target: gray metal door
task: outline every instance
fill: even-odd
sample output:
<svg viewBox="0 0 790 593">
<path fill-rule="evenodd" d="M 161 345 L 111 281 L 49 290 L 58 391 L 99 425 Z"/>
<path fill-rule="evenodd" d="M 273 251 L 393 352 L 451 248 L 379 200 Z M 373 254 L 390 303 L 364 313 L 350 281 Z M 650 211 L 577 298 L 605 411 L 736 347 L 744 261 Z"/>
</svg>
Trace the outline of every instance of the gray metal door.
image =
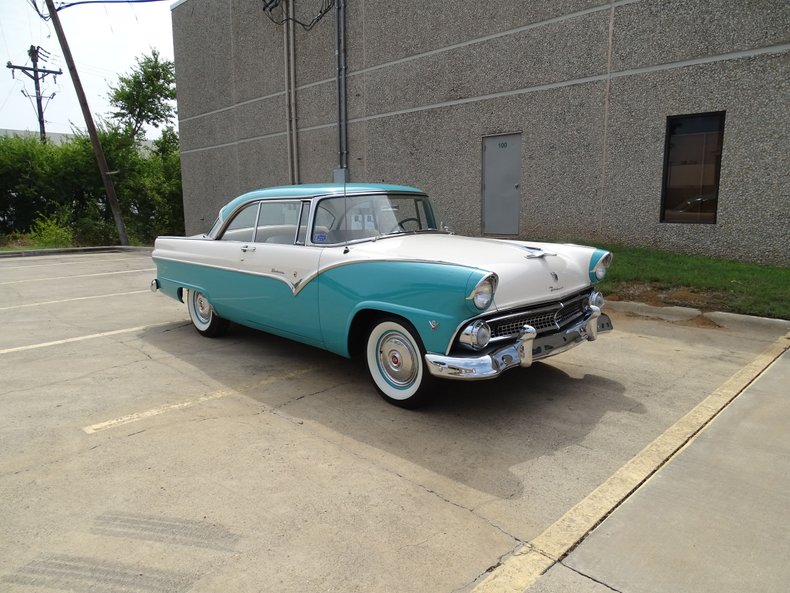
<svg viewBox="0 0 790 593">
<path fill-rule="evenodd" d="M 521 198 L 520 188 L 521 174 L 521 134 L 509 134 L 507 135 L 489 136 L 483 138 L 483 169 L 482 202 L 483 234 L 502 235 L 519 235 L 519 229 Z"/>
</svg>

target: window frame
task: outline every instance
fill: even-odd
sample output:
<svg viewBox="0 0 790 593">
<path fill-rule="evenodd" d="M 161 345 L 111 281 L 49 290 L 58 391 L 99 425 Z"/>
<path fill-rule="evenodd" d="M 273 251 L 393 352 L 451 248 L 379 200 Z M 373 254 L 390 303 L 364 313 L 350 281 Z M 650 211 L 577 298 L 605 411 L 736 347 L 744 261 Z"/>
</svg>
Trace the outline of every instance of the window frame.
<svg viewBox="0 0 790 593">
<path fill-rule="evenodd" d="M 257 228 L 257 223 L 260 213 L 260 201 L 256 201 L 241 205 L 236 211 L 232 213 L 228 220 L 224 223 L 215 240 L 229 242 L 231 241 L 239 243 L 254 243 L 255 241 Z M 226 234 L 230 231 L 235 230 L 230 228 L 233 223 L 247 210 L 252 210 L 254 207 L 255 213 L 252 229 L 252 238 L 249 240 L 229 239 L 225 239 Z"/>
<path fill-rule="evenodd" d="M 664 156 L 662 174 L 661 196 L 659 218 L 660 223 L 665 224 L 717 224 L 718 214 L 718 201 L 720 190 L 721 168 L 724 145 L 724 136 L 726 125 L 726 110 L 674 115 L 667 116 L 665 131 Z M 667 201 L 669 173 L 671 142 L 672 137 L 671 130 L 672 125 L 679 120 L 710 117 L 719 117 L 719 132 L 721 139 L 720 153 L 716 165 L 714 182 L 716 198 L 716 208 L 713 213 L 712 220 L 667 220 Z M 705 166 L 703 161 L 699 166 Z"/>
</svg>

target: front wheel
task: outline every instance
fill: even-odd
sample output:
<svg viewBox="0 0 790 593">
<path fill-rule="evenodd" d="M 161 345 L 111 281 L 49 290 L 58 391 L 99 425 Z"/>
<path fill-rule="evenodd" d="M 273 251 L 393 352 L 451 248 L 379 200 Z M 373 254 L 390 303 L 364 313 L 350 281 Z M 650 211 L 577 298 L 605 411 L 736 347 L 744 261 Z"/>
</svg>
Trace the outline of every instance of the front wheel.
<svg viewBox="0 0 790 593">
<path fill-rule="evenodd" d="M 413 408 L 424 404 L 433 379 L 427 370 L 424 359 L 424 348 L 412 325 L 405 321 L 394 318 L 385 318 L 376 322 L 372 327 L 368 336 L 366 350 L 366 362 L 369 373 L 378 391 L 387 402 L 405 408 Z"/>
<path fill-rule="evenodd" d="M 218 316 L 206 297 L 200 292 L 192 290 L 186 290 L 186 302 L 190 318 L 196 330 L 203 336 L 212 338 L 222 335 L 227 329 L 229 325 L 228 321 Z"/>
</svg>

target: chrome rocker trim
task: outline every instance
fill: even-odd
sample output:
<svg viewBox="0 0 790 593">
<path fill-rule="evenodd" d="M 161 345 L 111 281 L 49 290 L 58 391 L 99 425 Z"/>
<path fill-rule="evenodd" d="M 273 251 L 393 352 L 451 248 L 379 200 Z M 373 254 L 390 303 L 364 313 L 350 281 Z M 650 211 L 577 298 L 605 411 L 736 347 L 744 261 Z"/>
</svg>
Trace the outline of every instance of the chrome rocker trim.
<svg viewBox="0 0 790 593">
<path fill-rule="evenodd" d="M 514 343 L 496 350 L 489 354 L 476 357 L 449 356 L 426 354 L 427 368 L 432 375 L 444 378 L 464 380 L 476 380 L 496 377 L 504 371 L 517 366 L 528 367 L 535 361 L 566 351 L 586 341 L 595 341 L 599 333 L 611 331 L 613 327 L 610 318 L 597 307 L 591 305 L 587 314 L 575 324 L 558 333 L 537 337 L 536 329 L 529 325 L 523 327 Z"/>
</svg>

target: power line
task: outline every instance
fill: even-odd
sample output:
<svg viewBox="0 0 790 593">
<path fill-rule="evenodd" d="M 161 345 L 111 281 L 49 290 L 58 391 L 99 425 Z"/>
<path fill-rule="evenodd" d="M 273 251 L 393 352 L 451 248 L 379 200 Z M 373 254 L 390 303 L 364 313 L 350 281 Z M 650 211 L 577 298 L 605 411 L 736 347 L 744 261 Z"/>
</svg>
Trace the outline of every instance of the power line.
<svg viewBox="0 0 790 593">
<path fill-rule="evenodd" d="M 171 0 L 80 0 L 76 2 L 62 3 L 56 7 L 57 11 L 70 7 L 86 4 L 106 4 L 123 3 L 128 4 L 147 3 L 167 1 L 173 1 Z"/>
<path fill-rule="evenodd" d="M 11 96 L 17 89 L 12 86 L 9 91 L 8 95 L 7 96 L 0 106 L 0 111 L 2 111 L 7 103 Z"/>
</svg>

